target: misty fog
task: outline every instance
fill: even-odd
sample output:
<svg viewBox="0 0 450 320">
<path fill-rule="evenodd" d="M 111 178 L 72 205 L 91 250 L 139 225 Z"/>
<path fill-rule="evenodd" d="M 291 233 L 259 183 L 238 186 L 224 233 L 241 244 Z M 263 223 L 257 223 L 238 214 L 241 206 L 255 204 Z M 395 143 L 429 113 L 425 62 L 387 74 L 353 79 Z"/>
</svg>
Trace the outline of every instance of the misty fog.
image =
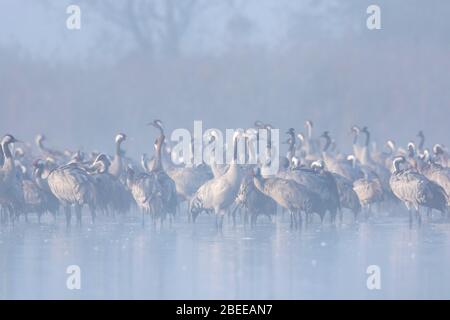
<svg viewBox="0 0 450 320">
<path fill-rule="evenodd" d="M 66 25 L 68 1 L 3 0 L 0 12 L 0 127 L 3 132 L 12 132 L 22 140 L 32 141 L 36 133 L 46 133 L 51 146 L 112 152 L 114 134 L 123 130 L 130 136 L 129 150 L 134 156 L 152 148 L 153 136 L 145 125 L 150 119 L 161 118 L 170 129 L 181 127 L 192 129 L 194 120 L 202 120 L 205 127 L 232 128 L 250 126 L 258 118 L 280 128 L 293 127 L 300 131 L 306 119 L 315 121 L 317 133 L 328 129 L 344 152 L 350 143 L 349 128 L 352 124 L 368 125 L 372 130 L 374 139 L 380 143 L 391 137 L 404 146 L 421 128 L 430 140 L 447 144 L 450 94 L 447 89 L 450 85 L 450 47 L 446 35 L 450 26 L 444 9 L 450 9 L 446 2 L 400 1 L 376 1 L 381 9 L 382 30 L 367 30 L 366 25 L 366 8 L 373 1 L 197 1 L 177 20 L 180 29 L 169 33 L 166 24 L 149 23 L 139 29 L 145 33 L 145 41 L 138 41 L 124 1 L 77 1 L 82 11 L 81 30 L 67 30 Z M 131 8 L 139 20 L 141 9 Z"/>
</svg>

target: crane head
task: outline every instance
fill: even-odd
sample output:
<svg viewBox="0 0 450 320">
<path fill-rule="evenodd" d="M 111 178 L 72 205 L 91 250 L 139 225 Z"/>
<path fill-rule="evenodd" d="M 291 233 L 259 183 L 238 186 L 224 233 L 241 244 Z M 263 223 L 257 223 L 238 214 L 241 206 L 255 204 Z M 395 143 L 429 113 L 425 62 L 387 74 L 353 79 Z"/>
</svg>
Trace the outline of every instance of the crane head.
<svg viewBox="0 0 450 320">
<path fill-rule="evenodd" d="M 14 136 L 10 134 L 6 134 L 3 138 L 2 140 L 2 144 L 8 145 L 7 144 L 22 142 L 14 137 Z"/>
<path fill-rule="evenodd" d="M 122 133 L 120 133 L 116 135 L 115 142 L 118 143 L 126 140 L 127 137 L 126 134 Z"/>
</svg>

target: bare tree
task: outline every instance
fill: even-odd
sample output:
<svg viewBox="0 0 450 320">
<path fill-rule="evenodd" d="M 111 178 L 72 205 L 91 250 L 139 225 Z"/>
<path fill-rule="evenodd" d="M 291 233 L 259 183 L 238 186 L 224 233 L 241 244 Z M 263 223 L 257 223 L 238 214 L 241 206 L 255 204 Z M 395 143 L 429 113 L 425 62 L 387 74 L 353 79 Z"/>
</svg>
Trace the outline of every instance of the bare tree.
<svg viewBox="0 0 450 320">
<path fill-rule="evenodd" d="M 106 20 L 115 25 L 131 36 L 137 47 L 148 55 L 153 56 L 158 52 L 166 56 L 179 56 L 182 42 L 193 22 L 202 12 L 213 4 L 218 2 L 210 0 L 131 0 L 124 1 L 112 0 L 102 0 L 100 1 L 87 1 L 86 3 L 97 9 L 98 13 Z"/>
</svg>

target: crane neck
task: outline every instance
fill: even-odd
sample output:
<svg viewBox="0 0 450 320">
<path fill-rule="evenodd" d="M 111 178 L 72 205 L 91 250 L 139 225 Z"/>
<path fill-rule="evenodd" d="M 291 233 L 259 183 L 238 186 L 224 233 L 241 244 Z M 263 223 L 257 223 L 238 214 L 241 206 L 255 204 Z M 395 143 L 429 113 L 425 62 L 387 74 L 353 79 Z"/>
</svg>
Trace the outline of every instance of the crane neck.
<svg viewBox="0 0 450 320">
<path fill-rule="evenodd" d="M 162 133 L 155 144 L 155 158 L 153 164 L 152 170 L 150 171 L 159 171 L 163 169 L 162 166 L 162 160 L 161 153 L 162 145 L 164 141 L 165 137 Z"/>
<path fill-rule="evenodd" d="M 34 172 L 35 180 L 36 183 L 39 187 L 40 188 L 44 190 L 48 190 L 48 185 L 46 182 L 46 178 L 45 180 L 42 176 L 44 169 L 43 171 L 43 167 L 40 166 L 36 168 Z"/>
<path fill-rule="evenodd" d="M 44 145 L 43 144 L 43 139 L 37 139 L 37 144 L 39 149 L 43 151 L 47 151 Z"/>
<path fill-rule="evenodd" d="M 123 140 L 122 139 L 118 139 L 116 143 L 115 154 L 116 157 L 121 157 L 122 153 L 121 148 L 121 144 Z"/>
<path fill-rule="evenodd" d="M 289 150 L 292 151 L 295 149 L 295 145 L 296 139 L 294 132 L 289 132 L 288 134 L 290 138 L 289 137 L 288 143 L 289 141 Z"/>
<path fill-rule="evenodd" d="M 0 169 L 3 166 L 4 162 L 5 159 L 2 145 L 0 143 Z"/>
<path fill-rule="evenodd" d="M 394 159 L 393 164 L 394 173 L 398 173 L 400 170 L 400 163 L 404 162 L 403 161 L 403 159 Z"/>
<path fill-rule="evenodd" d="M 353 139 L 353 145 L 357 144 L 358 136 L 358 135 L 355 131 Z"/>
<path fill-rule="evenodd" d="M 10 149 L 10 143 L 8 142 L 3 142 L 0 144 L 3 151 L 4 159 L 2 168 L 3 168 L 12 172 L 14 172 L 15 168 L 14 159 L 12 153 Z"/>
<path fill-rule="evenodd" d="M 326 152 L 329 148 L 331 144 L 331 139 L 329 135 L 325 135 L 323 136 L 325 140 L 325 144 L 323 148 L 323 152 Z"/>
<path fill-rule="evenodd" d="M 262 174 L 257 174 L 259 175 L 255 175 L 253 181 L 255 185 L 255 186 L 259 191 L 263 192 L 264 191 L 265 183 L 265 179 L 260 175 Z"/>
<path fill-rule="evenodd" d="M 425 138 L 423 134 L 421 136 L 420 134 L 420 139 L 418 147 L 420 151 L 421 150 L 422 150 L 424 146 Z"/>
<path fill-rule="evenodd" d="M 366 136 L 365 145 L 367 147 L 369 146 L 370 138 L 370 134 L 367 130 L 365 131 L 364 132 Z"/>
<path fill-rule="evenodd" d="M 5 160 L 12 159 L 13 157 L 9 144 L 11 143 L 2 142 L 0 145 L 1 145 L 1 149 L 3 150 L 3 155 Z"/>
<path fill-rule="evenodd" d="M 308 122 L 306 122 L 307 132 L 307 136 L 309 140 L 312 138 L 312 125 Z"/>
</svg>

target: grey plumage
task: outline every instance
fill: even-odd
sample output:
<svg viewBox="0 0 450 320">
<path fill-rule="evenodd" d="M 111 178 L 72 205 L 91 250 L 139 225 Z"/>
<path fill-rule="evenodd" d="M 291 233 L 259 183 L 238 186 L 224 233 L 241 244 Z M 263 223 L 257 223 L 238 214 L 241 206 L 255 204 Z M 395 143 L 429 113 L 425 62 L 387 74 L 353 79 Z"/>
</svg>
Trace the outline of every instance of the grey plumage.
<svg viewBox="0 0 450 320">
<path fill-rule="evenodd" d="M 126 140 L 127 136 L 123 133 L 120 133 L 116 135 L 115 142 L 115 152 L 114 157 L 108 169 L 109 174 L 119 179 L 123 176 L 124 172 L 123 167 L 123 152 L 121 148 L 122 143 Z"/>
<path fill-rule="evenodd" d="M 423 163 L 419 164 L 420 173 L 443 188 L 446 193 L 448 201 L 448 206 L 450 206 L 450 168 L 446 168 L 438 164 L 437 164 L 430 160 L 428 163 Z"/>
<path fill-rule="evenodd" d="M 354 213 L 355 218 L 361 210 L 361 205 L 357 194 L 353 188 L 353 184 L 351 180 L 345 177 L 335 173 L 332 173 L 338 190 L 339 198 L 340 203 L 342 208 L 346 208 L 350 210 Z"/>
<path fill-rule="evenodd" d="M 223 218 L 228 207 L 234 202 L 239 191 L 243 172 L 241 166 L 237 164 L 237 139 L 241 135 L 237 132 L 233 138 L 234 146 L 234 155 L 233 160 L 226 173 L 219 177 L 209 180 L 200 187 L 192 198 L 189 206 L 191 211 L 194 222 L 200 212 L 214 210 L 216 217 L 216 227 L 220 229 L 222 228 Z"/>
<path fill-rule="evenodd" d="M 112 214 L 119 213 L 123 214 L 129 211 L 131 206 L 131 195 L 129 192 L 121 182 L 118 177 L 113 176 L 108 170 L 110 165 L 109 159 L 103 154 L 99 154 L 92 165 L 91 170 L 93 170 L 92 176 L 94 179 L 96 190 L 96 207 L 107 214 L 111 212 Z"/>
<path fill-rule="evenodd" d="M 250 223 L 253 227 L 256 223 L 258 216 L 263 215 L 270 217 L 276 214 L 277 209 L 277 205 L 275 201 L 270 197 L 261 192 L 255 185 L 253 180 L 253 176 L 249 174 L 246 174 L 240 186 L 238 194 L 236 198 L 236 206 L 241 207 L 245 210 L 245 221 L 247 221 L 247 217 L 250 217 Z M 235 209 L 233 212 L 233 220 L 234 216 Z"/>
<path fill-rule="evenodd" d="M 277 177 L 271 178 L 262 178 L 260 168 L 255 168 L 254 184 L 257 189 L 274 200 L 282 207 L 286 209 L 290 212 L 291 222 L 291 227 L 297 228 L 301 221 L 301 213 L 304 212 L 306 216 L 316 212 L 322 219 L 326 211 L 326 208 L 318 195 L 305 186 L 296 182 L 292 179 L 285 179 Z"/>
<path fill-rule="evenodd" d="M 92 222 L 95 222 L 95 214 L 96 192 L 95 183 L 92 177 L 82 168 L 76 164 L 67 164 L 59 167 L 51 171 L 47 179 L 49 187 L 52 192 L 65 208 L 67 224 L 70 225 L 71 215 L 70 209 L 72 205 L 75 209 L 77 217 L 77 223 L 81 225 L 81 210 L 84 205 L 88 205 L 91 211 Z"/>
<path fill-rule="evenodd" d="M 3 164 L 0 170 L 0 204 L 3 208 L 5 210 L 9 211 L 10 217 L 13 221 L 23 211 L 24 201 L 22 185 L 20 177 L 18 174 L 12 153 L 10 147 L 11 143 L 19 142 L 12 135 L 6 134 L 1 141 L 1 145 L 3 152 Z"/>
<path fill-rule="evenodd" d="M 299 184 L 304 186 L 319 196 L 323 204 L 323 207 L 330 213 L 332 222 L 334 222 L 337 213 L 340 208 L 340 204 L 339 195 L 336 183 L 331 173 L 326 171 L 324 167 L 323 161 L 313 162 L 314 169 L 304 168 L 279 173 L 280 178 L 293 180 Z"/>
<path fill-rule="evenodd" d="M 393 162 L 394 171 L 393 172 L 390 179 L 390 185 L 394 194 L 406 205 L 408 209 L 416 209 L 419 220 L 420 218 L 419 208 L 424 207 L 441 211 L 442 213 L 446 212 L 446 208 L 448 201 L 447 196 L 444 189 L 437 184 L 431 181 L 424 176 L 410 169 L 400 169 L 400 164 L 405 162 L 405 157 L 396 157 Z"/>
<path fill-rule="evenodd" d="M 357 195 L 359 199 L 361 206 L 369 208 L 372 204 L 382 202 L 384 199 L 384 194 L 382 186 L 380 181 L 378 177 L 374 174 L 371 176 L 366 173 L 364 177 L 353 182 L 353 189 Z"/>
</svg>

